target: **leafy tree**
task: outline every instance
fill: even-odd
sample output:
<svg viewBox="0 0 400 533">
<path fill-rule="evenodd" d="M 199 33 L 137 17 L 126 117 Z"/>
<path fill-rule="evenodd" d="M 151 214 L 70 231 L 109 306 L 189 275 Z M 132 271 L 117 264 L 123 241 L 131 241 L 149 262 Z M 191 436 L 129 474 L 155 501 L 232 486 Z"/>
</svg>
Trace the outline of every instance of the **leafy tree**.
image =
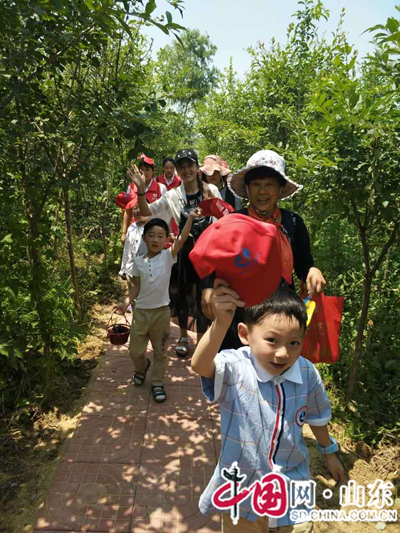
<svg viewBox="0 0 400 533">
<path fill-rule="evenodd" d="M 375 27 L 371 30 L 377 32 L 375 53 L 361 63 L 357 63 L 357 53 L 348 43 L 342 29 L 344 11 L 331 43 L 319 38 L 317 24 L 320 19 L 329 16 L 322 3 L 307 0 L 295 15 L 296 21 L 289 28 L 287 45 L 282 45 L 274 41 L 267 47 L 262 43 L 250 51 L 253 65 L 243 81 L 237 80 L 231 68 L 222 75 L 219 89 L 212 91 L 198 107 L 198 126 L 201 136 L 198 144 L 203 153 L 216 151 L 231 163 L 231 169 L 243 166 L 250 154 L 263 148 L 272 148 L 283 154 L 287 160 L 289 176 L 306 186 L 306 191 L 287 203 L 304 215 L 311 234 L 316 261 L 327 276 L 329 292 L 345 295 L 345 307 L 341 338 L 342 354 L 340 363 L 324 370 L 326 376 L 337 384 L 340 391 L 347 386 L 347 400 L 354 397 L 356 382 L 360 382 L 357 399 L 362 398 L 364 391 L 385 390 L 384 396 L 371 395 L 369 404 L 393 433 L 397 431 L 390 416 L 391 406 L 399 400 L 399 380 L 389 377 L 398 363 L 398 344 L 395 333 L 400 300 L 398 296 L 399 246 L 398 160 L 399 104 L 398 82 L 399 22 L 391 17 L 386 24 Z M 367 429 L 365 422 L 363 431 L 375 438 L 374 429 Z M 393 387 L 387 387 L 389 378 Z"/>
<path fill-rule="evenodd" d="M 362 77 L 357 77 L 354 69 L 356 57 L 349 46 L 337 46 L 337 54 L 330 74 L 320 80 L 311 99 L 303 124 L 305 135 L 303 147 L 304 155 L 310 158 L 310 165 L 320 173 L 318 182 L 328 193 L 335 202 L 335 206 L 356 229 L 359 236 L 363 256 L 364 284 L 362 304 L 347 392 L 347 401 L 353 398 L 361 354 L 363 350 L 373 282 L 393 244 L 399 241 L 400 209 L 398 198 L 398 136 L 400 121 L 397 92 L 393 91 L 387 78 L 376 71 L 375 61 L 367 60 L 363 66 Z M 382 56 L 383 49 L 376 53 Z M 382 122 L 383 112 L 386 118 Z"/>
<path fill-rule="evenodd" d="M 186 116 L 196 102 L 204 98 L 207 94 L 216 84 L 218 80 L 218 70 L 212 66 L 212 61 L 217 49 L 211 42 L 208 35 L 201 34 L 199 30 L 187 30 L 182 36 L 180 41 L 161 49 L 157 56 L 157 73 L 160 86 L 167 90 L 169 102 L 178 106 L 178 110 Z"/>
<path fill-rule="evenodd" d="M 76 306 L 79 311 L 80 303 L 73 242 L 73 211 L 99 170 L 110 176 L 106 163 L 112 159 L 112 150 L 128 141 L 134 150 L 142 149 L 142 138 L 147 130 L 152 108 L 158 103 L 143 90 L 143 78 L 148 61 L 137 20 L 153 23 L 166 32 L 177 33 L 181 28 L 168 12 L 166 23 L 151 17 L 156 7 L 156 1 L 99 2 L 23 0 L 17 2 L 5 1 L 0 6 L 2 56 L 0 70 L 0 156 L 2 172 L 2 187 L 0 191 L 2 256 L 0 290 L 5 304 L 1 311 L 5 332 L 1 342 L 0 355 L 6 362 L 0 380 L 0 389 L 8 391 L 11 401 L 25 392 L 34 382 L 44 384 L 47 393 L 55 374 L 57 359 L 73 355 L 76 335 L 73 331 L 70 282 L 62 267 L 63 252 L 60 228 L 62 207 L 65 213 L 70 269 Z M 103 180 L 94 180 L 93 189 L 102 193 Z M 171 0 L 170 5 L 181 11 L 181 0 Z M 8 382 L 21 383 L 12 391 Z M 109 181 L 106 185 L 109 198 L 112 191 Z"/>
</svg>

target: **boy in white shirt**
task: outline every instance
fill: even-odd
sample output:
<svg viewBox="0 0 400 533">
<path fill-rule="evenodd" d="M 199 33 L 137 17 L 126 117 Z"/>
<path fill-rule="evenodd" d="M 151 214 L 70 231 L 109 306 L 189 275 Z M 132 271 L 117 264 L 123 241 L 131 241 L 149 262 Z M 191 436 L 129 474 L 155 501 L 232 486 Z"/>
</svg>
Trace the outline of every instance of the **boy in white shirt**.
<svg viewBox="0 0 400 533">
<path fill-rule="evenodd" d="M 129 289 L 129 295 L 117 308 L 124 314 L 128 306 L 136 301 L 131 330 L 129 352 L 135 368 L 134 379 L 134 384 L 139 387 L 144 383 L 147 371 L 150 367 L 151 361 L 145 357 L 148 340 L 152 342 L 154 366 L 152 380 L 152 392 L 155 401 L 159 403 L 166 401 L 166 395 L 163 383 L 167 361 L 167 346 L 170 330 L 169 286 L 172 266 L 176 261 L 177 254 L 189 235 L 194 219 L 201 216 L 201 209 L 195 209 L 189 214 L 188 219 L 180 235 L 170 248 L 164 249 L 169 233 L 168 224 L 160 218 L 153 218 L 144 225 L 143 238 L 148 250 L 146 254 L 134 258 L 127 266 L 127 273 L 130 278 Z"/>
</svg>

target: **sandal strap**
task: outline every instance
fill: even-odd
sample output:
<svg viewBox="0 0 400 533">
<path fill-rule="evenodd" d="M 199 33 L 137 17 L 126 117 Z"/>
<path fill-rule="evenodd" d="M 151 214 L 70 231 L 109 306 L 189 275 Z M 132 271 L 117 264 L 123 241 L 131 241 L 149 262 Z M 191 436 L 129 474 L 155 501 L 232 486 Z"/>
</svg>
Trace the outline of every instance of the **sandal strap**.
<svg viewBox="0 0 400 533">
<path fill-rule="evenodd" d="M 151 364 L 151 363 L 150 359 L 147 359 L 147 365 L 145 370 L 143 371 L 135 371 L 133 378 L 136 383 L 141 385 L 142 384 L 144 383 L 146 377 L 147 371 L 148 371 Z"/>
<path fill-rule="evenodd" d="M 178 341 L 178 343 L 184 342 L 189 343 L 190 341 L 191 340 L 187 337 L 180 337 Z"/>
<path fill-rule="evenodd" d="M 153 396 L 156 401 L 161 399 L 164 400 L 166 399 L 166 395 L 165 391 L 164 386 L 160 385 L 154 385 L 156 386 L 152 386 L 152 390 Z"/>
</svg>

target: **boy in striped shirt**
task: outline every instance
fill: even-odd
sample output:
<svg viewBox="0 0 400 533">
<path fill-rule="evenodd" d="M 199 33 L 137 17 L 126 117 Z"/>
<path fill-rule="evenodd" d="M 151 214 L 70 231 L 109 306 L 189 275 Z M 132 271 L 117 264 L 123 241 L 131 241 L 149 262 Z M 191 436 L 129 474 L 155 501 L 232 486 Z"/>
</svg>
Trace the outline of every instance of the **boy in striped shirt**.
<svg viewBox="0 0 400 533">
<path fill-rule="evenodd" d="M 290 288 L 280 287 L 271 298 L 256 306 L 245 309 L 244 321 L 238 325 L 238 332 L 243 348 L 218 351 L 237 307 L 244 307 L 244 301 L 222 280 L 217 280 L 213 298 L 216 318 L 199 343 L 192 358 L 192 367 L 202 378 L 203 390 L 207 398 L 220 403 L 222 444 L 220 457 L 213 476 L 200 499 L 200 511 L 205 514 L 218 511 L 213 502 L 213 495 L 226 481 L 222 471 L 230 468 L 235 461 L 246 478 L 239 490 L 248 487 L 268 474 L 281 474 L 288 484 L 292 481 L 305 482 L 310 481 L 308 451 L 302 436 L 302 426 L 307 422 L 316 438 L 318 448 L 325 457 L 328 470 L 336 481 L 344 480 L 345 472 L 336 454 L 339 445 L 329 435 L 327 424 L 331 416 L 331 407 L 319 374 L 314 365 L 300 356 L 306 328 L 307 314 L 302 300 Z M 272 531 L 288 533 L 309 533 L 313 531 L 313 522 L 296 522 L 297 518 L 292 520 L 289 508 L 285 515 L 276 519 L 255 513 L 250 494 L 239 506 L 240 516 L 237 529 L 229 515 L 230 509 L 226 509 L 222 516 L 222 532 L 266 533 Z M 296 505 L 296 510 L 307 509 L 304 504 Z"/>
</svg>

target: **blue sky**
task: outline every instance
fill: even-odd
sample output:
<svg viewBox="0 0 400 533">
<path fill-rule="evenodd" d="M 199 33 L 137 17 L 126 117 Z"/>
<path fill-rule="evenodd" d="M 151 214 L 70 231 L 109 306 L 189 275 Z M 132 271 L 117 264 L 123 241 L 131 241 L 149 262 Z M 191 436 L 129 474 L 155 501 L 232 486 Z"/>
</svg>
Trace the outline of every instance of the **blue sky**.
<svg viewBox="0 0 400 533">
<path fill-rule="evenodd" d="M 280 2 L 268 0 L 186 0 L 183 20 L 164 0 L 158 0 L 157 15 L 167 10 L 172 13 L 175 21 L 190 29 L 198 29 L 203 33 L 208 33 L 211 40 L 218 48 L 214 63 L 221 70 L 229 65 L 229 60 L 232 55 L 234 68 L 241 77 L 250 66 L 250 57 L 246 51 L 248 47 L 257 45 L 258 40 L 268 45 L 273 36 L 281 43 L 286 43 L 287 27 L 293 19 L 292 14 L 299 9 L 297 0 L 280 0 Z M 344 6 L 346 11 L 344 29 L 348 35 L 350 44 L 354 44 L 359 50 L 359 57 L 363 57 L 371 49 L 369 33 L 361 35 L 366 29 L 379 23 L 385 23 L 387 18 L 391 16 L 399 18 L 400 14 L 395 8 L 400 2 L 395 0 L 325 0 L 324 4 L 331 12 L 329 23 L 320 22 L 320 34 L 325 33 L 328 38 L 338 23 L 341 11 Z M 175 38 L 166 36 L 158 28 L 145 28 L 145 33 L 154 40 L 153 52 L 172 42 Z"/>
</svg>

